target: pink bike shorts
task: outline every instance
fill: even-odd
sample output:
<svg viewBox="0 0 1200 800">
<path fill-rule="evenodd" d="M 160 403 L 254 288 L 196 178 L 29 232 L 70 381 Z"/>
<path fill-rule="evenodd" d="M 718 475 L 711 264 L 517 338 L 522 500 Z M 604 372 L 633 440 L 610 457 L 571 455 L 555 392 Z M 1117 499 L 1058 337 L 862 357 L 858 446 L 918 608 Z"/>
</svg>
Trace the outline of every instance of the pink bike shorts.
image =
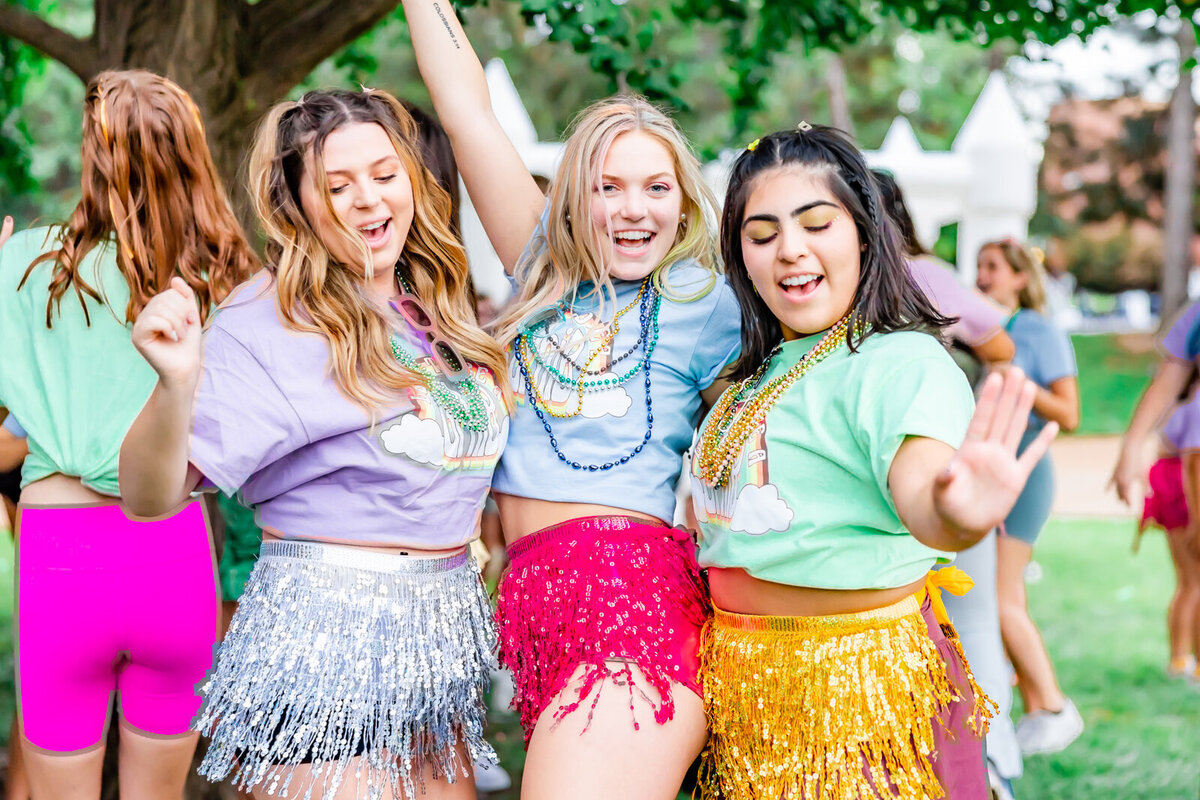
<svg viewBox="0 0 1200 800">
<path fill-rule="evenodd" d="M 38 748 L 55 752 L 76 752 L 103 742 L 113 692 L 118 692 L 120 713 L 126 724 L 144 733 L 167 736 L 185 734 L 201 703 L 195 688 L 211 667 L 219 620 L 215 565 L 208 524 L 200 501 L 192 501 L 167 519 L 132 521 L 118 505 L 19 508 L 16 640 L 18 710 L 25 737 Z"/>
<path fill-rule="evenodd" d="M 516 691 L 512 706 L 519 712 L 527 745 L 540 716 L 582 664 L 586 669 L 578 696 L 564 697 L 554 716 L 557 722 L 584 704 L 594 689 L 593 708 L 606 678 L 627 688 L 634 710 L 634 691 L 629 664 L 636 665 L 660 698 L 637 694 L 651 705 L 656 723 L 662 724 L 674 717 L 673 692 L 680 684 L 700 696 L 698 677 L 700 632 L 709 612 L 708 596 L 700 577 L 690 532 L 626 516 L 578 518 L 525 536 L 507 548 L 512 562 L 499 587 L 498 619 L 501 662 L 513 672 Z M 624 670 L 610 668 L 609 661 L 625 662 Z"/>
</svg>

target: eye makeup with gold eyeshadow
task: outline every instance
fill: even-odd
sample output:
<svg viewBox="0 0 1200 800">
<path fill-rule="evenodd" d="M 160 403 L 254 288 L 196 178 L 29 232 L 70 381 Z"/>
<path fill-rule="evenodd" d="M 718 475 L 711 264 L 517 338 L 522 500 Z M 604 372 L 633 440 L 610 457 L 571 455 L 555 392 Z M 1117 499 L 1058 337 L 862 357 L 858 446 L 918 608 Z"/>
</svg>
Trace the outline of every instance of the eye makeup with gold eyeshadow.
<svg viewBox="0 0 1200 800">
<path fill-rule="evenodd" d="M 823 204 L 804 209 L 792 216 L 796 225 L 811 233 L 827 229 L 841 214 L 841 209 L 832 205 Z M 760 215 L 747 220 L 743 225 L 743 236 L 754 244 L 765 244 L 780 230 L 780 223 L 774 216 Z"/>
</svg>

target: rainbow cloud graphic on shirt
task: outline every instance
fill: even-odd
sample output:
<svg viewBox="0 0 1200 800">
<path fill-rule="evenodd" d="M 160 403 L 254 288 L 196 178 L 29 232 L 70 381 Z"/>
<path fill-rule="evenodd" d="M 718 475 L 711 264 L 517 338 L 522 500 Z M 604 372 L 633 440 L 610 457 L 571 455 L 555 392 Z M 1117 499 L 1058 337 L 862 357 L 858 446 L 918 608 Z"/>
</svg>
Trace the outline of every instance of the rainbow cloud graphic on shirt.
<svg viewBox="0 0 1200 800">
<path fill-rule="evenodd" d="M 424 386 L 409 387 L 406 391 L 414 410 L 399 417 L 380 431 L 380 441 L 387 452 L 405 457 L 414 462 L 444 470 L 490 470 L 495 467 L 507 437 L 508 417 L 503 411 L 498 389 L 488 370 L 472 365 L 471 374 L 480 392 L 489 420 L 487 429 L 480 431 L 468 429 L 439 406 Z M 432 359 L 426 355 L 422 360 L 432 364 Z"/>
<path fill-rule="evenodd" d="M 529 343 L 544 364 L 571 378 L 579 374 L 578 365 L 588 365 L 587 381 L 620 378 L 618 372 L 608 372 L 612 357 L 611 345 L 605 345 L 608 326 L 593 314 L 566 311 L 561 319 L 529 338 Z M 623 418 L 632 406 L 632 399 L 624 386 L 618 385 L 610 389 L 585 391 L 581 405 L 578 389 L 571 386 L 565 386 L 544 366 L 526 359 L 526 367 L 539 395 L 545 403 L 545 409 L 556 414 L 571 414 L 593 419 L 609 416 Z M 519 404 L 528 405 L 524 382 L 515 358 L 510 358 L 512 383 Z M 633 364 L 621 363 L 620 367 L 627 369 Z"/>
<path fill-rule="evenodd" d="M 700 521 L 727 527 L 732 532 L 758 535 L 789 530 L 795 517 L 794 512 L 780 494 L 777 485 L 770 483 L 766 437 L 766 423 L 758 427 L 746 442 L 743 457 L 738 460 L 726 484 L 719 488 L 710 488 L 693 475 L 693 508 Z"/>
</svg>

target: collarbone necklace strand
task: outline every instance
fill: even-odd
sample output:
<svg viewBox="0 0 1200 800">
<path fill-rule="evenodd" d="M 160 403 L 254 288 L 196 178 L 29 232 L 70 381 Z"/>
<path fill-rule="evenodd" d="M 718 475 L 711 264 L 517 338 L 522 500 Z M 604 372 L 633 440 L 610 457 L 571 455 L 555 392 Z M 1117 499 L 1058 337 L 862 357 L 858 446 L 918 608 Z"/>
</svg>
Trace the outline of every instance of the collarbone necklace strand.
<svg viewBox="0 0 1200 800">
<path fill-rule="evenodd" d="M 782 374 L 759 386 L 776 355 L 782 350 L 782 343 L 777 345 L 754 373 L 726 390 L 714 406 L 701 432 L 696 461 L 695 473 L 711 488 L 720 488 L 726 484 L 747 440 L 765 420 L 769 411 L 800 378 L 844 344 L 851 326 L 849 313 L 840 320 L 794 365 Z M 853 336 L 859 335 L 862 329 L 861 321 L 854 325 Z"/>
<path fill-rule="evenodd" d="M 651 287 L 648 294 L 638 293 L 641 299 L 639 313 L 642 347 L 643 351 L 639 366 L 644 375 L 644 383 L 647 427 L 641 441 L 627 454 L 617 459 L 601 463 L 584 464 L 567 456 L 560 447 L 549 418 L 553 416 L 564 418 L 578 416 L 582 400 L 582 391 L 579 396 L 576 413 L 569 415 L 554 414 L 549 408 L 542 410 L 543 400 L 531 375 L 532 363 L 526 357 L 530 346 L 523 347 L 522 337 L 519 337 L 514 348 L 514 355 L 525 386 L 527 400 L 544 428 L 552 448 L 559 460 L 574 469 L 584 471 L 607 471 L 627 463 L 642 452 L 652 436 L 653 430 L 651 363 L 650 355 L 659 335 L 658 312 L 662 301 L 657 291 Z M 643 281 L 643 290 L 647 287 Z"/>
</svg>

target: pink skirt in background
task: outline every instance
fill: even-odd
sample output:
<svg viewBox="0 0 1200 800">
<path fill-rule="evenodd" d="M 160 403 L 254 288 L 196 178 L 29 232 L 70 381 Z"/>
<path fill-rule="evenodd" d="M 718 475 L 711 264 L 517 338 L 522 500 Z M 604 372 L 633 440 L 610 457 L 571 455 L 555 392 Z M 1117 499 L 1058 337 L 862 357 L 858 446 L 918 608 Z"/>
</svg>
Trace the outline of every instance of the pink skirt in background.
<svg viewBox="0 0 1200 800">
<path fill-rule="evenodd" d="M 1189 516 L 1183 487 L 1182 466 L 1181 459 L 1177 456 L 1160 459 L 1153 464 L 1148 475 L 1149 490 L 1144 500 L 1142 519 L 1143 527 L 1148 524 L 1156 524 L 1168 531 L 1180 529 L 1188 526 Z"/>
</svg>

